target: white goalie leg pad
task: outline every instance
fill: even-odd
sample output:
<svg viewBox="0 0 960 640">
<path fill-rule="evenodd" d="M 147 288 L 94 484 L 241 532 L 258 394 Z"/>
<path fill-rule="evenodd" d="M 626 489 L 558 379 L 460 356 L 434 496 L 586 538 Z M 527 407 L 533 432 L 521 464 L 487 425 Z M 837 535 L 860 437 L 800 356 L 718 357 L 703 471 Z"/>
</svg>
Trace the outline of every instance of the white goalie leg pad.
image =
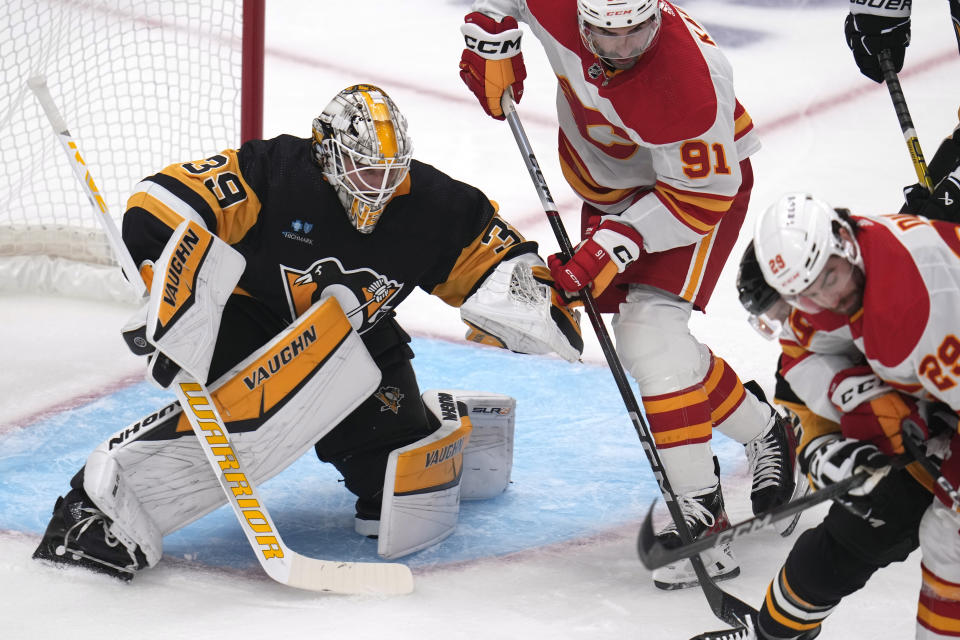
<svg viewBox="0 0 960 640">
<path fill-rule="evenodd" d="M 244 271 L 246 261 L 241 254 L 195 221 L 185 219 L 176 229 L 155 264 L 147 315 L 147 338 L 161 352 L 200 381 L 206 381 L 209 371 L 224 306 Z"/>
<path fill-rule="evenodd" d="M 469 443 L 463 453 L 463 473 L 460 496 L 462 500 L 475 500 L 492 498 L 504 492 L 509 485 L 512 470 L 516 404 L 516 399 L 508 395 L 476 391 L 455 391 L 456 398 L 465 404 L 472 427 Z"/>
<path fill-rule="evenodd" d="M 334 297 L 317 302 L 284 331 L 209 387 L 229 433 L 231 447 L 214 445 L 214 452 L 225 471 L 241 459 L 251 483 L 257 485 L 277 474 L 302 455 L 374 392 L 380 381 L 380 372 Z M 93 466 L 106 464 L 97 458 L 105 456 L 118 466 L 117 476 L 99 483 L 125 493 L 122 506 L 110 513 L 121 529 L 138 536 L 142 526 L 136 523 L 138 509 L 129 503 L 135 499 L 162 535 L 167 535 L 226 503 L 224 494 L 180 406 L 176 402 L 114 434 L 97 448 L 87 461 Z M 87 494 L 104 497 L 95 474 L 85 476 Z M 136 541 L 150 540 L 149 525 L 144 525 L 146 533 Z M 243 493 L 243 481 L 238 479 L 234 492 Z M 107 511 L 96 497 L 96 505 Z"/>
<path fill-rule="evenodd" d="M 378 542 L 378 555 L 388 559 L 397 558 L 423 549 L 439 542 L 454 532 L 459 515 L 460 489 L 463 467 L 463 453 L 468 444 L 472 427 L 464 405 L 460 403 L 452 392 L 431 390 L 422 395 L 425 405 L 440 421 L 440 427 L 425 438 L 395 450 L 389 456 L 385 476 Z"/>
<path fill-rule="evenodd" d="M 84 490 L 97 506 L 113 521 L 110 525 L 110 532 L 120 540 L 132 552 L 138 545 L 146 558 L 148 566 L 154 566 L 162 556 L 162 533 L 122 475 L 122 471 L 115 458 L 105 451 L 98 448 L 87 459 L 84 472 Z"/>
<path fill-rule="evenodd" d="M 515 258 L 501 262 L 482 284 L 460 307 L 461 318 L 474 332 L 485 336 L 479 341 L 500 346 L 519 353 L 540 354 L 555 352 L 566 360 L 574 362 L 579 359 L 582 342 L 578 334 L 579 350 L 558 326 L 551 314 L 553 304 L 550 286 L 536 281 L 533 276 L 532 266 L 540 266 L 539 258 L 534 254 L 524 254 Z M 568 330 L 579 332 L 578 313 L 570 316 Z"/>
</svg>

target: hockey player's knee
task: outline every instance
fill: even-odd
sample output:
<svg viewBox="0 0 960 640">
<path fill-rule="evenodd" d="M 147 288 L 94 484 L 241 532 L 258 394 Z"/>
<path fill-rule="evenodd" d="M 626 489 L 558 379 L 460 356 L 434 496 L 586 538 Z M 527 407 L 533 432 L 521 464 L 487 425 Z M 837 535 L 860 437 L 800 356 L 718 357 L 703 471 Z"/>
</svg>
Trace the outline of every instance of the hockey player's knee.
<svg viewBox="0 0 960 640">
<path fill-rule="evenodd" d="M 936 499 L 923 516 L 919 532 L 922 551 L 922 583 L 919 599 L 917 619 L 918 638 L 937 638 L 953 636 L 960 621 L 960 597 L 956 586 L 960 579 L 960 541 L 958 537 L 960 515 Z"/>
<path fill-rule="evenodd" d="M 685 326 L 666 330 L 662 326 L 641 322 L 629 332 L 617 331 L 617 348 L 624 365 L 636 380 L 641 393 L 645 395 L 657 395 L 689 387 L 702 381 L 709 367 L 710 357 L 709 349 L 697 341 Z"/>
<path fill-rule="evenodd" d="M 939 579 L 960 584 L 960 532 L 960 513 L 948 508 L 940 500 L 934 500 L 921 519 L 919 530 L 919 541 L 921 546 L 923 565 Z"/>
</svg>

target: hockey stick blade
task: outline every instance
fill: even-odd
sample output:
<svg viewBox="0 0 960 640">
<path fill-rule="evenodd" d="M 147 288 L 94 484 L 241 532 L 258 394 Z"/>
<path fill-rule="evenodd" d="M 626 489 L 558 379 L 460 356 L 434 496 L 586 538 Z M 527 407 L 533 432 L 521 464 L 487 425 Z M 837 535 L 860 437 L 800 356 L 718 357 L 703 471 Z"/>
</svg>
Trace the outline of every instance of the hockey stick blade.
<svg viewBox="0 0 960 640">
<path fill-rule="evenodd" d="M 172 386 L 205 454 L 263 570 L 274 580 L 288 586 L 307 590 L 348 594 L 371 594 L 394 595 L 410 593 L 413 589 L 413 578 L 409 567 L 396 563 L 365 563 L 330 561 L 307 557 L 290 550 L 283 541 L 244 464 L 231 444 L 225 427 L 212 398 L 204 385 L 193 381 L 186 381 L 182 378 Z"/>
<path fill-rule="evenodd" d="M 811 493 L 716 533 L 703 536 L 689 543 L 673 548 L 667 548 L 657 539 L 653 531 L 652 522 L 653 505 L 642 523 L 638 539 L 638 554 L 645 567 L 651 570 L 670 564 L 684 558 L 693 556 L 706 550 L 771 526 L 775 522 L 792 516 L 825 501 L 844 494 L 862 484 L 870 474 L 860 472 L 837 483 Z"/>
<path fill-rule="evenodd" d="M 312 558 L 287 550 L 290 555 L 290 569 L 286 585 L 305 590 L 347 594 L 403 595 L 413 592 L 413 579 L 411 571 L 407 566 L 397 563 L 385 563 L 339 562 Z"/>
</svg>

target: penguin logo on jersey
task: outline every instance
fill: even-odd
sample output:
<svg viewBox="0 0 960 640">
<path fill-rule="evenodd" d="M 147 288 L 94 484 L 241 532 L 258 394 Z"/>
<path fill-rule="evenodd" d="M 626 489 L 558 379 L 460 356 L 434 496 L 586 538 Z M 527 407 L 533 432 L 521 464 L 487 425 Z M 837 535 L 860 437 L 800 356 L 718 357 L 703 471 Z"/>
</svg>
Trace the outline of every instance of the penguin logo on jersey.
<svg viewBox="0 0 960 640">
<path fill-rule="evenodd" d="M 398 387 L 382 387 L 373 395 L 384 404 L 380 409 L 381 412 L 389 410 L 396 414 L 398 413 L 400 406 L 400 401 L 404 398 L 404 394 L 401 393 Z"/>
<path fill-rule="evenodd" d="M 402 289 L 403 284 L 366 268 L 346 270 L 337 258 L 324 258 L 314 263 L 305 270 L 280 265 L 292 317 L 297 317 L 318 300 L 331 296 L 336 297 L 344 312 L 356 331 L 361 334 L 374 326 L 381 317 L 394 307 L 392 303 Z"/>
</svg>

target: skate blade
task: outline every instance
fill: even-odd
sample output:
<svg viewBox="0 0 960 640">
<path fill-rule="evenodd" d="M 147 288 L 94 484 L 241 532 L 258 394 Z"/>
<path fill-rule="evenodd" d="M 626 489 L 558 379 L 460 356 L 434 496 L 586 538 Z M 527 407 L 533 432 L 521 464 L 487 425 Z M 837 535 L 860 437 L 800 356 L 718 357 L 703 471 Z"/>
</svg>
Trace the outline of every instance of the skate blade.
<svg viewBox="0 0 960 640">
<path fill-rule="evenodd" d="M 789 520 L 782 520 L 774 524 L 774 529 L 778 532 L 781 537 L 787 537 L 791 535 L 795 529 L 803 512 L 799 512 Z M 812 490 L 805 478 L 801 477 L 797 482 L 797 486 L 790 500 L 793 501 L 805 496 Z"/>
<path fill-rule="evenodd" d="M 690 580 L 683 582 L 665 582 L 654 579 L 654 585 L 661 590 L 678 590 L 700 586 L 699 580 L 695 577 Z M 713 581 L 718 582 L 732 579 L 740 576 L 740 568 L 737 566 L 727 571 L 719 573 L 715 575 L 710 575 Z"/>
</svg>

